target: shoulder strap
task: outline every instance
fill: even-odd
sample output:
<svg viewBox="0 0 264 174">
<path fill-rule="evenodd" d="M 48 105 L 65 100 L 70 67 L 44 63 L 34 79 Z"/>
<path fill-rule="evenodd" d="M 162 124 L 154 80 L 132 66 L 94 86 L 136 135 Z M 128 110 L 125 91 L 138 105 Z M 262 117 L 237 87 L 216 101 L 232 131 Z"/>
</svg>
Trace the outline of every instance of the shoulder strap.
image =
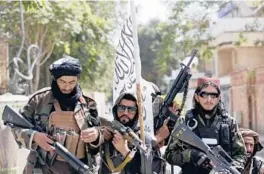
<svg viewBox="0 0 264 174">
<path fill-rule="evenodd" d="M 136 151 L 132 150 L 126 157 L 124 161 L 116 167 L 114 166 L 113 162 L 110 157 L 109 145 L 107 142 L 105 145 L 105 153 L 107 164 L 105 164 L 110 171 L 113 172 L 121 172 L 127 164 L 128 163 L 132 160 L 134 156 Z"/>
<path fill-rule="evenodd" d="M 57 100 L 54 100 L 54 107 L 56 111 L 62 111 L 59 103 Z"/>
</svg>

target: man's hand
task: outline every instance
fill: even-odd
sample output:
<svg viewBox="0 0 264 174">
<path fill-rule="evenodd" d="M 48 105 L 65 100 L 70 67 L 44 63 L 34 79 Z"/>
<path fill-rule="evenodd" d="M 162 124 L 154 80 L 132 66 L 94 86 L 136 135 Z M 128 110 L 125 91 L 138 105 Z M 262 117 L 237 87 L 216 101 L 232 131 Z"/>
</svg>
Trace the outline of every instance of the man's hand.
<svg viewBox="0 0 264 174">
<path fill-rule="evenodd" d="M 157 148 L 160 149 L 164 146 L 165 146 L 165 142 L 166 144 L 165 140 L 160 141 L 162 142 L 157 143 Z"/>
<path fill-rule="evenodd" d="M 170 105 L 168 109 L 173 113 L 176 115 L 178 114 L 179 106 L 175 101 L 171 104 L 173 105 L 171 107 Z"/>
<path fill-rule="evenodd" d="M 108 141 L 113 137 L 113 136 L 110 130 L 109 131 L 107 127 L 103 127 L 102 129 L 102 133 L 104 137 L 105 140 Z"/>
<path fill-rule="evenodd" d="M 81 136 L 81 140 L 82 140 L 86 143 L 91 143 L 95 141 L 97 140 L 95 139 L 97 139 L 99 135 L 99 131 L 94 127 L 90 128 L 88 128 L 84 130 L 82 130 L 80 136 Z"/>
<path fill-rule="evenodd" d="M 169 120 L 169 117 L 166 121 L 165 119 L 163 126 L 157 131 L 156 136 L 157 143 L 159 143 L 167 138 L 170 134 L 167 124 Z"/>
<path fill-rule="evenodd" d="M 55 143 L 53 142 L 54 141 L 50 139 L 47 134 L 39 132 L 35 132 L 34 134 L 33 141 L 39 145 L 37 146 L 40 146 L 43 150 L 51 152 L 55 150 L 55 149 L 51 144 Z"/>
<path fill-rule="evenodd" d="M 117 131 L 115 131 L 114 134 L 113 140 L 112 142 L 116 150 L 120 152 L 124 158 L 125 157 L 126 157 L 130 150 L 129 149 L 127 144 L 127 140 L 125 140 L 121 134 Z"/>
</svg>

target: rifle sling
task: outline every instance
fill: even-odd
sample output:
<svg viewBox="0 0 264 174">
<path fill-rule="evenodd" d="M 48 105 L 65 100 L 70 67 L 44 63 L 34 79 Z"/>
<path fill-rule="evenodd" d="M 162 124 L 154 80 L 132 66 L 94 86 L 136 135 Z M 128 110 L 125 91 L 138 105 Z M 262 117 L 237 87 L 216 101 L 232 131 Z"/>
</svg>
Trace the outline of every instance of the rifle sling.
<svg viewBox="0 0 264 174">
<path fill-rule="evenodd" d="M 107 144 L 106 142 L 105 152 L 107 164 L 106 165 L 111 172 L 121 172 L 127 164 L 128 163 L 132 160 L 135 154 L 135 151 L 132 150 L 126 157 L 125 159 L 121 164 L 116 167 L 114 166 L 113 162 L 110 157 L 109 146 L 108 142 Z"/>
</svg>

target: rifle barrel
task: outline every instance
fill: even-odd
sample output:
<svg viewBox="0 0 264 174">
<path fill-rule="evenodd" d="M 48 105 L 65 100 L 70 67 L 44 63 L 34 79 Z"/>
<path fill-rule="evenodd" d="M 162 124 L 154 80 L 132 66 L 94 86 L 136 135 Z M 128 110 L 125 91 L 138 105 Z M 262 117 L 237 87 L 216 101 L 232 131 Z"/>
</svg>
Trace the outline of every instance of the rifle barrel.
<svg viewBox="0 0 264 174">
<path fill-rule="evenodd" d="M 191 57 L 187 65 L 187 67 L 189 67 L 191 63 L 198 51 L 197 49 L 193 49 Z"/>
</svg>

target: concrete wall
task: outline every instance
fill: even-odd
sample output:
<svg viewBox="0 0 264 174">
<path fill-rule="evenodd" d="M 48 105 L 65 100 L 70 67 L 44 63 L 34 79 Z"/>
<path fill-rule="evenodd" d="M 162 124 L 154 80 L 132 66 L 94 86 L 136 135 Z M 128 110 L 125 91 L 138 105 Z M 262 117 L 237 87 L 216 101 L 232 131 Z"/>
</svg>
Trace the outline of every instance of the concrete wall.
<svg viewBox="0 0 264 174">
<path fill-rule="evenodd" d="M 24 106 L 28 99 L 28 97 L 19 95 L 6 94 L 4 95 L 0 95 L 0 116 L 1 114 L 0 121 L 0 170 L 0 174 L 22 174 L 22 171 L 25 165 L 26 160 L 28 153 L 28 151 L 24 149 L 19 149 L 18 146 L 15 141 L 12 132 L 11 134 L 11 129 L 7 126 L 3 125 L 2 120 L 2 116 L 3 110 L 5 105 L 8 105 L 18 110 Z"/>
<path fill-rule="evenodd" d="M 254 69 L 255 73 L 255 84 L 253 87 L 255 94 L 255 110 L 256 116 L 255 125 L 255 129 L 259 132 L 264 133 L 264 128 L 263 124 L 264 118 L 264 66 L 261 66 Z"/>
<path fill-rule="evenodd" d="M 262 47 L 239 47 L 236 52 L 236 56 L 235 58 L 237 59 L 235 63 L 234 61 L 233 68 L 234 69 L 240 69 L 245 68 L 245 67 L 250 69 L 256 67 L 260 65 L 264 65 L 264 48 Z"/>
<path fill-rule="evenodd" d="M 231 73 L 233 68 L 232 65 L 232 57 L 233 59 L 232 55 L 233 49 L 226 49 L 222 50 L 219 50 L 217 54 L 218 58 L 218 64 L 215 66 L 218 66 L 218 75 L 219 77 L 229 75 L 230 71 Z"/>
<path fill-rule="evenodd" d="M 247 96 L 248 98 L 248 92 L 247 88 L 248 88 L 247 84 L 248 78 L 248 70 L 246 69 L 240 71 L 234 72 L 231 75 L 231 87 L 230 91 L 232 100 L 231 101 L 231 112 L 234 113 L 240 113 L 242 117 L 241 118 L 241 126 L 244 127 L 248 127 L 248 114 L 249 116 L 248 109 L 248 101 Z"/>
<path fill-rule="evenodd" d="M 231 99 L 232 97 L 231 104 L 231 113 L 241 113 L 241 127 L 250 128 L 263 135 L 264 131 L 263 123 L 264 119 L 264 66 L 260 66 L 249 70 L 250 69 L 245 69 L 231 73 Z"/>
<path fill-rule="evenodd" d="M 230 74 L 231 72 L 245 68 L 253 69 L 253 68 L 258 66 L 260 65 L 264 65 L 264 48 L 262 47 L 228 47 L 230 48 L 218 49 L 217 54 L 217 67 L 218 71 L 217 73 L 219 77 L 225 76 Z"/>
</svg>

